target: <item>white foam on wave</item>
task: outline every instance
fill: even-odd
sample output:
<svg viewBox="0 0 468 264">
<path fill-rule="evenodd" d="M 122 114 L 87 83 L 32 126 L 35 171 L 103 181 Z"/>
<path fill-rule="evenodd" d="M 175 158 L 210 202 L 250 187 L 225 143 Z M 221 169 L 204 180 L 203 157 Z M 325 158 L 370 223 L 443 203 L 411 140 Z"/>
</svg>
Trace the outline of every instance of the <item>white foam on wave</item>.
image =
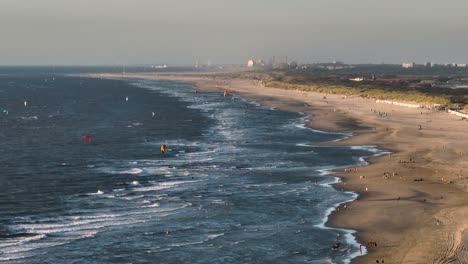
<svg viewBox="0 0 468 264">
<path fill-rule="evenodd" d="M 144 171 L 142 169 L 138 168 L 132 168 L 132 169 L 125 171 L 119 172 L 122 174 L 140 174 Z"/>
<path fill-rule="evenodd" d="M 270 183 L 254 184 L 247 184 L 243 186 L 247 188 L 256 187 L 264 187 L 269 188 L 278 186 L 287 185 L 287 183 L 282 182 L 280 183 Z"/>
<path fill-rule="evenodd" d="M 390 151 L 382 150 L 379 149 L 374 146 L 370 145 L 363 145 L 361 146 L 350 146 L 350 149 L 355 150 L 360 150 L 367 151 L 373 153 L 372 155 L 362 156 L 358 158 L 359 162 L 358 166 L 359 165 L 364 166 L 364 165 L 368 165 L 368 163 L 366 160 L 367 158 L 372 157 L 383 156 L 381 155 L 391 154 L 391 152 Z"/>
<path fill-rule="evenodd" d="M 192 109 L 196 109 L 201 110 L 208 111 L 220 108 L 220 106 L 224 105 L 224 103 L 220 102 L 211 102 L 213 103 L 208 103 L 196 104 L 187 106 L 187 108 Z"/>
<path fill-rule="evenodd" d="M 140 219 L 124 219 L 126 218 L 119 219 L 124 216 L 136 215 L 132 213 L 128 213 L 120 216 L 115 215 L 111 217 L 98 218 L 85 220 L 65 222 L 57 224 L 20 224 L 14 227 L 23 230 L 28 230 L 28 232 L 40 233 L 41 235 L 40 239 L 46 238 L 48 234 L 67 233 L 69 239 L 84 238 L 93 236 L 97 233 L 99 229 L 106 227 L 128 225 L 147 222 L 148 218 Z M 13 249 L 8 252 L 18 252 L 30 250 L 29 248 L 36 249 L 29 246 L 22 249 Z M 1 246 L 2 251 L 8 247 L 16 246 L 16 242 L 5 246 Z M 34 239 L 25 242 L 33 242 L 39 239 Z M 71 235 L 75 237 L 70 238 Z"/>
<path fill-rule="evenodd" d="M 324 166 L 319 169 L 318 168 L 314 171 L 318 172 L 318 175 L 321 176 L 325 176 L 333 174 L 332 171 L 332 170 L 340 168 L 337 166 Z"/>
<path fill-rule="evenodd" d="M 46 237 L 46 235 L 44 234 L 37 234 L 37 235 L 26 237 L 24 237 L 20 239 L 15 239 L 12 241 L 8 242 L 8 246 L 14 246 L 38 240 L 40 240 Z M 4 246 L 0 246 L 0 249 L 4 248 L 2 247 Z"/>
<path fill-rule="evenodd" d="M 311 131 L 315 133 L 330 135 L 337 135 L 341 137 L 331 141 L 333 142 L 337 142 L 343 140 L 352 136 L 352 133 L 344 132 L 333 132 L 320 130 L 312 128 L 306 125 L 310 122 L 310 116 L 300 112 L 301 115 L 306 115 L 304 116 L 299 118 L 297 122 L 295 122 L 294 121 L 295 127 L 302 129 L 306 129 Z"/>
<path fill-rule="evenodd" d="M 368 165 L 368 164 L 365 159 L 365 157 L 360 157 L 358 158 L 359 162 L 358 165 L 363 166 Z"/>
<path fill-rule="evenodd" d="M 139 185 L 139 182 L 137 181 L 133 181 L 130 183 L 132 186 L 136 186 Z"/>
<path fill-rule="evenodd" d="M 303 193 L 311 189 L 310 188 L 309 186 L 304 186 L 304 187 L 289 189 L 290 190 L 285 190 L 278 193 L 282 195 L 290 193 L 299 194 Z"/>
<path fill-rule="evenodd" d="M 186 147 L 197 147 L 202 146 L 207 147 L 211 146 L 206 144 L 208 143 L 203 143 L 198 141 L 194 141 L 176 140 L 169 140 L 165 141 L 161 141 L 147 142 L 143 144 L 146 145 L 158 147 L 163 144 L 166 144 L 167 146 Z M 153 161 L 151 160 L 140 160 L 140 162 L 143 161 Z"/>
<path fill-rule="evenodd" d="M 222 205 L 227 203 L 221 199 L 215 199 L 213 200 L 209 203 L 214 204 L 221 204 Z"/>
<path fill-rule="evenodd" d="M 309 129 L 306 125 L 307 122 L 309 122 L 309 116 L 303 116 L 305 117 L 301 117 L 296 121 L 292 123 L 294 127 L 301 129 Z"/>
<path fill-rule="evenodd" d="M 333 140 L 330 142 L 338 142 L 349 138 L 353 136 L 353 134 L 351 133 L 341 132 L 340 135 L 341 133 L 341 137 Z"/>
<path fill-rule="evenodd" d="M 0 261 L 7 261 L 23 259 L 28 258 L 35 257 L 35 256 L 47 254 L 47 252 L 37 253 L 32 253 L 24 252 L 24 253 L 12 255 L 13 256 L 8 256 L 8 254 L 4 254 L 7 256 L 1 256 L 0 254 Z"/>
<path fill-rule="evenodd" d="M 315 129 L 312 128 L 306 125 L 310 122 L 310 116 L 302 113 L 300 114 L 304 116 L 302 116 L 298 118 L 291 124 L 286 125 L 286 128 L 292 126 L 296 128 L 302 129 L 306 129 L 315 133 L 330 135 L 338 135 L 341 137 L 339 138 L 332 141 L 337 141 L 341 140 L 352 135 L 351 133 L 337 132 L 332 132 Z"/>
<path fill-rule="evenodd" d="M 37 252 L 36 250 L 40 249 L 53 247 L 70 243 L 76 240 L 88 238 L 93 237 L 97 234 L 97 231 L 90 230 L 92 231 L 81 232 L 74 236 L 74 239 L 60 239 L 60 241 L 48 242 L 41 241 L 40 243 L 32 243 L 37 241 L 48 237 L 44 234 L 40 234 L 36 236 L 23 239 L 20 243 L 7 243 L 4 245 L 0 246 L 0 250 L 5 256 L 0 256 L 0 261 L 16 260 L 19 259 L 28 258 L 48 253 L 46 252 Z M 18 247 L 19 244 L 26 244 L 21 247 Z"/>
<path fill-rule="evenodd" d="M 186 242 L 178 243 L 174 243 L 167 245 L 170 247 L 181 247 L 193 245 L 202 244 L 208 241 L 212 240 L 216 238 L 224 235 L 224 233 L 219 233 L 221 234 L 213 234 L 207 235 L 204 237 L 206 238 L 199 241 Z"/>
<path fill-rule="evenodd" d="M 77 240 L 94 236 L 98 232 L 97 230 L 107 227 L 126 225 L 130 225 L 147 222 L 147 220 L 126 220 L 109 222 L 97 221 L 88 222 L 88 225 L 84 226 L 84 221 L 80 223 L 63 224 L 62 226 L 56 225 L 32 224 L 28 225 L 26 224 L 20 225 L 17 227 L 29 230 L 33 232 L 38 232 L 45 234 L 67 233 L 66 241 L 52 242 L 47 242 L 33 243 L 37 241 L 31 241 L 20 247 L 13 245 L 6 244 L 6 246 L 0 248 L 2 252 L 9 253 L 14 253 L 23 252 L 61 245 Z M 95 224 L 99 222 L 101 224 Z"/>
<path fill-rule="evenodd" d="M 130 174 L 135 175 L 142 174 L 144 171 L 142 169 L 138 168 L 133 168 L 125 169 L 113 168 L 104 167 L 96 169 L 98 170 L 98 171 L 109 174 Z"/>
<path fill-rule="evenodd" d="M 224 235 L 224 233 L 221 233 L 217 234 L 213 234 L 207 235 L 207 238 L 210 239 L 210 240 Z"/>
<path fill-rule="evenodd" d="M 12 231 L 24 233 L 37 234 L 37 236 L 29 237 L 0 244 L 0 252 L 5 253 L 5 256 L 0 256 L 0 260 L 11 260 L 37 256 L 45 253 L 36 251 L 39 249 L 43 249 L 61 245 L 81 239 L 94 237 L 101 229 L 116 226 L 133 225 L 155 220 L 155 217 L 165 217 L 176 212 L 178 210 L 191 205 L 190 203 L 185 203 L 175 207 L 166 207 L 161 209 L 157 203 L 151 205 L 146 208 L 142 207 L 127 209 L 111 214 L 81 215 L 55 218 L 46 218 L 39 220 L 18 219 L 23 222 L 9 227 Z M 55 236 L 48 237 L 51 234 L 61 234 L 59 237 Z M 23 223 L 26 221 L 32 221 L 32 223 Z"/>
<path fill-rule="evenodd" d="M 257 102 L 252 100 L 253 101 L 249 101 L 249 104 L 253 105 L 257 107 L 261 107 L 261 104 Z"/>
<path fill-rule="evenodd" d="M 22 248 L 18 248 L 2 249 L 2 253 L 4 253 L 0 255 L 0 261 L 5 261 L 16 260 L 35 257 L 35 256 L 47 254 L 47 252 L 43 252 L 39 253 L 35 252 L 31 252 L 34 250 L 62 245 L 69 243 L 70 242 L 57 242 L 55 243 L 43 243 L 33 246 L 35 247 L 27 246 Z"/>
<path fill-rule="evenodd" d="M 157 183 L 156 185 L 143 187 L 134 188 L 133 191 L 144 192 L 156 191 L 161 190 L 173 188 L 183 184 L 194 183 L 203 181 L 201 180 L 194 180 L 192 181 L 174 181 Z"/>
<path fill-rule="evenodd" d="M 377 154 L 381 155 L 390 153 L 392 152 L 382 150 L 377 148 L 376 146 L 370 145 L 358 145 L 356 146 L 349 146 L 350 149 L 355 150 L 362 150 Z"/>
<path fill-rule="evenodd" d="M 297 143 L 294 145 L 301 147 L 314 147 L 314 146 L 308 143 Z"/>
<path fill-rule="evenodd" d="M 341 179 L 338 177 L 330 177 L 331 179 L 327 181 L 321 183 L 318 185 L 326 188 L 332 188 L 334 184 L 341 182 Z"/>
<path fill-rule="evenodd" d="M 38 116 L 31 116 L 27 117 L 21 117 L 21 119 L 26 120 L 38 120 Z"/>
<path fill-rule="evenodd" d="M 153 203 L 153 204 L 142 206 L 140 207 L 145 208 L 155 208 L 160 206 L 160 204 L 158 203 Z"/>
<path fill-rule="evenodd" d="M 189 157 L 202 156 L 206 156 L 217 152 L 217 149 L 208 149 L 208 150 L 196 152 L 187 153 L 186 156 Z"/>
<path fill-rule="evenodd" d="M 83 233 L 82 232 L 78 239 L 82 239 L 95 237 L 95 235 L 99 232 L 95 230 L 90 230 L 92 231 L 88 231 Z"/>
<path fill-rule="evenodd" d="M 115 197 L 117 196 L 111 197 L 108 198 L 116 198 L 118 199 L 130 201 L 143 198 L 146 196 L 142 195 L 135 195 L 133 196 L 121 196 Z"/>
<path fill-rule="evenodd" d="M 157 174 L 162 175 L 169 176 L 173 175 L 174 172 L 172 171 L 176 170 L 176 167 L 163 166 L 160 166 L 156 167 L 146 167 L 145 170 L 147 173 L 152 174 Z"/>
</svg>

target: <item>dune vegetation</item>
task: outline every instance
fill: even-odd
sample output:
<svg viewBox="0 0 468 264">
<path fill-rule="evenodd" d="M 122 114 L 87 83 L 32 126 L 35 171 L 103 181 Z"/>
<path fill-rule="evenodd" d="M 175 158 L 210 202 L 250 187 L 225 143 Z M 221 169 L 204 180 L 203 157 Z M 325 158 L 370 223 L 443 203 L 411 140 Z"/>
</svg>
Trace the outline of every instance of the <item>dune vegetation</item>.
<svg viewBox="0 0 468 264">
<path fill-rule="evenodd" d="M 317 77 L 299 73 L 293 73 L 286 71 L 252 71 L 248 72 L 239 72 L 226 74 L 232 78 L 250 79 L 258 81 L 260 86 L 266 86 L 276 88 L 318 92 L 326 94 L 340 94 L 348 96 L 360 96 L 366 98 L 370 98 L 388 100 L 414 102 L 426 104 L 461 105 L 465 105 L 468 98 L 463 91 L 445 88 L 434 88 L 429 85 L 417 87 L 412 87 L 407 83 L 383 83 L 371 81 L 355 82 L 350 81 L 342 76 L 324 76 Z"/>
</svg>

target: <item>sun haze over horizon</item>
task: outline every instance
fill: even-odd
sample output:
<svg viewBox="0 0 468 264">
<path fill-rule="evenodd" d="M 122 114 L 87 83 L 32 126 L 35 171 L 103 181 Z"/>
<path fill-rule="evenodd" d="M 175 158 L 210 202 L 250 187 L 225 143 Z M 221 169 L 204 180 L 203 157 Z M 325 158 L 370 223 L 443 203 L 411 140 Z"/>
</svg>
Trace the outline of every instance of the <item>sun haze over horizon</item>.
<svg viewBox="0 0 468 264">
<path fill-rule="evenodd" d="M 406 61 L 447 63 L 452 62 L 468 62 L 465 45 L 468 41 L 468 24 L 464 14 L 468 7 L 468 2 L 460 0 L 441 1 L 433 0 L 415 0 L 410 2 L 401 0 L 387 1 L 357 0 L 353 1 L 339 0 L 299 0 L 283 1 L 261 0 L 251 1 L 187 0 L 161 1 L 138 0 L 134 1 L 112 0 L 93 1 L 89 0 L 74 1 L 52 0 L 33 1 L 21 0 L 3 0 L 0 4 L 0 33 L 2 40 L 0 47 L 0 65 L 96 65 L 161 63 L 192 64 L 196 61 L 218 63 L 243 63 L 250 58 L 263 58 L 287 56 L 292 59 L 306 63 L 338 60 L 350 63 L 399 63 Z"/>
</svg>

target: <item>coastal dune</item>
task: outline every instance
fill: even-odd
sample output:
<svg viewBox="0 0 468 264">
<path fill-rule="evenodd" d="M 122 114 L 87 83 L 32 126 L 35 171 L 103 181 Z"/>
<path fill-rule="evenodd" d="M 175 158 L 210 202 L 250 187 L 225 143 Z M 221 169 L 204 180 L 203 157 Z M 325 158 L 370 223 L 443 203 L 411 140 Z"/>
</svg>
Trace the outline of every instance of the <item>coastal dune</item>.
<svg viewBox="0 0 468 264">
<path fill-rule="evenodd" d="M 394 104 L 379 103 L 375 99 L 263 87 L 253 80 L 227 79 L 211 75 L 145 74 L 126 74 L 124 78 L 141 78 L 185 81 L 195 83 L 198 90 L 222 93 L 224 90 L 254 99 L 259 103 L 291 111 L 303 112 L 310 115 L 309 126 L 315 129 L 352 133 L 353 137 L 337 142 L 328 142 L 323 144 L 348 145 L 375 145 L 384 150 L 388 150 L 388 154 L 367 159 L 368 165 L 339 170 L 334 173 L 343 180 L 335 185 L 338 190 L 358 192 L 359 196 L 356 201 L 340 205 L 329 218 L 328 226 L 357 230 L 358 241 L 367 247 L 368 253 L 353 260 L 353 263 L 415 263 L 468 263 L 468 133 L 468 122 L 447 112 L 421 108 L 412 108 Z M 121 74 L 95 74 L 88 77 L 111 78 L 122 78 Z"/>
</svg>

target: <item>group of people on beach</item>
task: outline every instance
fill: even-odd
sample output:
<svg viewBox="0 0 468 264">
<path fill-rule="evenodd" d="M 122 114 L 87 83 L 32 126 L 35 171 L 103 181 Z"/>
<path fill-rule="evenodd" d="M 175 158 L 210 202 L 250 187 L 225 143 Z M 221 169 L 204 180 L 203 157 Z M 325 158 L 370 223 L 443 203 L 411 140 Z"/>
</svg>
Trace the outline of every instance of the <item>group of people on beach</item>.
<svg viewBox="0 0 468 264">
<path fill-rule="evenodd" d="M 378 114 L 380 118 L 381 117 L 388 117 L 388 113 L 379 111 L 375 109 L 371 109 L 371 112 L 375 113 L 373 114 Z"/>
</svg>

